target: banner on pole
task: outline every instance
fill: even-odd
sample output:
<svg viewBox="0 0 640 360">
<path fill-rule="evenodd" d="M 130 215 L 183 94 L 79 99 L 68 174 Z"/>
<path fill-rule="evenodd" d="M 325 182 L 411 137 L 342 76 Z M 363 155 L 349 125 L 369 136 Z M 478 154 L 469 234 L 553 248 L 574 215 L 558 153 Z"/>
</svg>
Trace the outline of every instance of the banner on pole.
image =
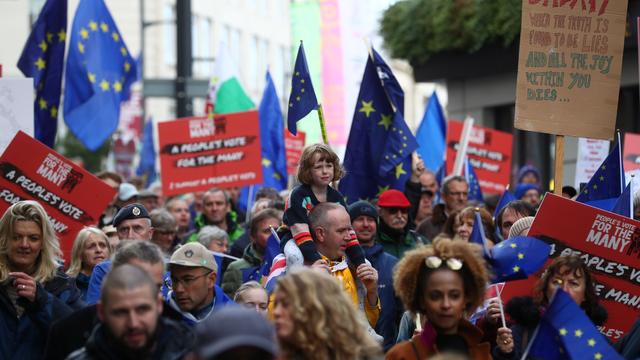
<svg viewBox="0 0 640 360">
<path fill-rule="evenodd" d="M 469 161 L 473 167 L 479 180 L 483 194 L 500 194 L 504 192 L 506 185 L 510 183 L 512 143 L 513 138 L 512 134 L 492 129 L 474 125 L 471 131 L 467 150 L 467 154 Z M 452 174 L 457 151 L 461 136 L 463 127 L 463 122 L 451 120 L 448 123 L 447 137 L 446 160 L 447 174 Z"/>
<path fill-rule="evenodd" d="M 516 97 L 515 127 L 522 130 L 607 140 L 613 139 L 618 101 L 626 20 L 627 0 L 556 1 L 523 0 Z"/>
<path fill-rule="evenodd" d="M 58 153 L 19 130 L 0 158 L 0 214 L 4 212 L 10 205 L 22 200 L 34 200 L 43 205 L 58 237 L 65 259 L 70 259 L 71 249 L 77 233 L 86 225 L 96 225 L 101 214 L 115 195 L 116 190 Z"/>
<path fill-rule="evenodd" d="M 212 119 L 205 117 L 194 117 L 159 123 L 158 127 L 163 195 L 168 196 L 197 191 L 203 191 L 216 187 L 224 188 L 262 183 L 261 154 L 258 117 L 257 111 L 243 112 L 220 115 Z"/>
</svg>

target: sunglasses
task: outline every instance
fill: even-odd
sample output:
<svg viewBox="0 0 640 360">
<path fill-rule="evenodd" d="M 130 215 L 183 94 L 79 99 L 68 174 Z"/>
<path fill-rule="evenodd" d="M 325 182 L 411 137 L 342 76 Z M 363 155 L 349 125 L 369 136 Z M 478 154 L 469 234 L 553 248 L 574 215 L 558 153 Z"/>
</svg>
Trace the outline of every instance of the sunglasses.
<svg viewBox="0 0 640 360">
<path fill-rule="evenodd" d="M 456 271 L 460 270 L 462 268 L 463 264 L 462 260 L 455 258 L 442 259 L 442 258 L 435 256 L 430 256 L 425 259 L 425 264 L 428 268 L 433 269 L 437 269 L 441 267 L 445 263 L 447 267 L 451 270 Z"/>
<path fill-rule="evenodd" d="M 399 212 L 403 214 L 404 214 L 408 213 L 409 209 L 408 208 L 392 207 L 388 207 L 390 208 L 386 208 L 389 213 L 393 215 Z"/>
</svg>

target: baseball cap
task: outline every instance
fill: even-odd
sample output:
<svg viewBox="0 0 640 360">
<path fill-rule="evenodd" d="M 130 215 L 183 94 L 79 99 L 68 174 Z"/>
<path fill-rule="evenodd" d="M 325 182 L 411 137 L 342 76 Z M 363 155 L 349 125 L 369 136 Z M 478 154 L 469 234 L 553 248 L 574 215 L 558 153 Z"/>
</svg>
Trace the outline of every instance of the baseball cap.
<svg viewBox="0 0 640 360">
<path fill-rule="evenodd" d="M 364 215 L 377 219 L 378 215 L 377 209 L 369 202 L 364 200 L 360 200 L 349 205 L 348 210 L 351 220 L 352 221 L 359 217 Z"/>
<path fill-rule="evenodd" d="M 411 205 L 409 201 L 406 197 L 401 191 L 395 189 L 387 190 L 380 195 L 378 203 L 378 206 L 384 207 L 409 208 Z"/>
<path fill-rule="evenodd" d="M 213 253 L 200 243 L 196 242 L 192 242 L 184 245 L 177 249 L 170 258 L 169 265 L 176 265 L 188 267 L 202 267 L 211 270 L 216 273 L 218 272 L 217 264 Z"/>
<path fill-rule="evenodd" d="M 245 347 L 256 348 L 265 351 L 273 356 L 277 356 L 277 347 L 275 343 L 275 332 L 273 326 L 261 315 L 258 312 L 238 306 L 226 306 L 214 312 L 202 322 L 197 325 L 196 330 L 197 339 L 196 348 L 196 352 L 200 358 L 207 359 L 212 359 L 229 350 L 239 347 Z"/>
<path fill-rule="evenodd" d="M 127 205 L 119 210 L 115 216 L 112 223 L 114 227 L 118 227 L 124 220 L 145 218 L 150 219 L 149 213 L 143 205 L 138 203 L 136 203 Z"/>
<path fill-rule="evenodd" d="M 118 198 L 121 201 L 127 201 L 131 199 L 133 197 L 138 195 L 138 192 L 136 188 L 133 184 L 127 183 L 123 183 L 119 185 Z"/>
<path fill-rule="evenodd" d="M 158 198 L 158 196 L 154 191 L 147 189 L 143 190 L 137 193 L 138 199 L 157 198 Z"/>
</svg>

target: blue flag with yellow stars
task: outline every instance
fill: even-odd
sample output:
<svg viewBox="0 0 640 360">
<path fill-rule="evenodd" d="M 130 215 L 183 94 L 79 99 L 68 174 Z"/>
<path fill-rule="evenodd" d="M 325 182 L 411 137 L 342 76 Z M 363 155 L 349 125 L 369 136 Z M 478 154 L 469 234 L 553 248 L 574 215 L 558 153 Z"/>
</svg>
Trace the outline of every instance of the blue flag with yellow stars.
<svg viewBox="0 0 640 360">
<path fill-rule="evenodd" d="M 65 47 L 67 20 L 67 0 L 48 0 L 43 7 L 22 52 L 17 65 L 25 76 L 33 78 L 35 90 L 34 119 L 35 138 L 50 147 L 54 146 L 57 129 L 57 121 L 61 90 L 63 62 Z"/>
<path fill-rule="evenodd" d="M 470 162 L 468 158 L 465 158 L 465 177 L 467 181 L 469 187 L 468 200 L 471 201 L 484 202 L 483 196 L 480 185 L 479 180 L 476 174 L 473 166 Z"/>
<path fill-rule="evenodd" d="M 631 189 L 633 181 L 630 181 L 627 185 L 622 193 L 618 199 L 617 199 L 615 204 L 611 211 L 612 212 L 625 217 L 629 218 L 633 218 L 634 211 L 633 208 L 633 193 L 634 193 Z"/>
<path fill-rule="evenodd" d="M 288 129 L 293 135 L 297 135 L 297 122 L 307 115 L 310 111 L 317 109 L 318 103 L 313 87 L 302 42 L 299 47 L 292 78 L 292 83 L 287 119 Z"/>
<path fill-rule="evenodd" d="M 247 199 L 250 195 L 254 197 L 257 191 L 263 187 L 271 187 L 279 191 L 283 190 L 287 188 L 287 175 L 286 152 L 284 141 L 284 131 L 283 118 L 278 97 L 271 75 L 267 71 L 266 78 L 266 84 L 260 104 L 259 109 L 259 118 L 262 161 L 263 180 L 262 184 L 253 185 L 253 191 L 249 191 L 249 186 L 243 187 L 240 194 L 238 207 L 246 211 L 248 204 L 254 199 Z"/>
<path fill-rule="evenodd" d="M 130 54 L 103 0 L 81 0 L 76 12 L 71 31 L 65 78 L 64 117 L 66 124 L 76 137 L 91 151 L 98 149 L 110 136 L 117 129 L 121 102 L 125 98 L 131 84 L 136 78 L 135 61 Z"/>
<path fill-rule="evenodd" d="M 618 198 L 622 193 L 624 189 L 625 177 L 622 163 L 619 143 L 616 143 L 613 149 L 577 197 L 576 201 L 608 211 L 612 210 Z"/>
<path fill-rule="evenodd" d="M 592 359 L 599 360 L 610 359 L 614 360 L 623 359 L 612 347 L 580 307 L 564 290 L 558 288 L 543 316 L 536 331 L 530 348 L 529 355 L 536 356 L 546 359 L 568 359 L 577 360 Z"/>
<path fill-rule="evenodd" d="M 372 49 L 372 55 L 367 61 L 355 110 L 345 154 L 344 165 L 347 175 L 340 181 L 339 189 L 349 203 L 366 199 L 373 199 L 385 190 L 393 188 L 402 191 L 407 180 L 411 173 L 411 153 L 417 148 L 417 144 L 402 116 L 404 97 L 400 86 L 391 70 L 377 52 Z"/>
<path fill-rule="evenodd" d="M 149 187 L 157 178 L 156 167 L 156 154 L 154 144 L 154 139 L 153 135 L 154 125 L 153 119 L 149 119 L 145 124 L 143 132 L 142 147 L 140 154 L 140 160 L 136 172 L 136 176 L 146 176 L 146 181 L 145 188 Z"/>
<path fill-rule="evenodd" d="M 472 231 L 469 238 L 469 242 L 477 244 L 481 246 L 483 250 L 484 257 L 489 260 L 490 254 L 488 247 L 486 243 L 486 238 L 484 228 L 479 210 L 477 207 L 474 216 L 474 222 L 473 226 Z"/>
<path fill-rule="evenodd" d="M 550 245 L 543 241 L 533 237 L 517 236 L 500 242 L 491 248 L 489 261 L 494 273 L 493 283 L 503 282 L 527 278 L 530 275 L 535 273 L 543 267 L 549 256 L 551 249 Z"/>
</svg>

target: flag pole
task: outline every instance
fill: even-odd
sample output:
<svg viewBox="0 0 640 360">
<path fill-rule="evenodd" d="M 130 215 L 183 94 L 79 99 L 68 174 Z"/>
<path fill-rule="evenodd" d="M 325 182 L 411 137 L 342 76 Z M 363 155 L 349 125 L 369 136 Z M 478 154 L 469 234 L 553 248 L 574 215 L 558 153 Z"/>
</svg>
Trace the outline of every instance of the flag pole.
<svg viewBox="0 0 640 360">
<path fill-rule="evenodd" d="M 325 145 L 329 145 L 328 137 L 327 135 L 325 122 L 323 110 L 322 105 L 323 104 L 319 103 L 317 109 L 318 116 L 321 130 L 322 138 Z"/>
<path fill-rule="evenodd" d="M 453 170 L 453 175 L 459 176 L 462 175 L 463 166 L 467 151 L 469 140 L 473 126 L 474 122 L 473 118 L 468 115 L 464 122 L 463 128 L 460 140 L 459 142 Z"/>
<path fill-rule="evenodd" d="M 555 161 L 554 184 L 554 194 L 561 196 L 562 195 L 563 173 L 564 147 L 565 139 L 564 135 L 556 135 L 555 154 Z"/>
</svg>

